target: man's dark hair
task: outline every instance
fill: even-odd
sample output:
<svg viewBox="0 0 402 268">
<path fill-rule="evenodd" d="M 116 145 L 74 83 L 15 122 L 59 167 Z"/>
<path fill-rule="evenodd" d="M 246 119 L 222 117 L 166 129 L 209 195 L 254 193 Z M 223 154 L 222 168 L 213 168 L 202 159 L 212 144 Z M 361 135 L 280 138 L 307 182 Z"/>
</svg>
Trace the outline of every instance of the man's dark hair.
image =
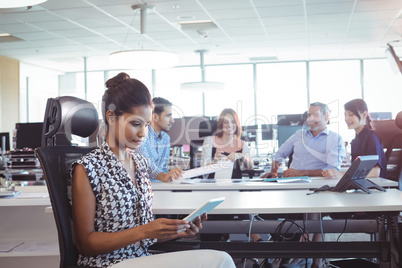
<svg viewBox="0 0 402 268">
<path fill-rule="evenodd" d="M 163 113 L 165 105 L 166 106 L 172 106 L 172 103 L 165 99 L 160 97 L 154 97 L 152 101 L 154 105 L 153 112 L 159 115 L 162 113 Z"/>
<path fill-rule="evenodd" d="M 324 115 L 328 114 L 330 112 L 329 108 L 326 104 L 319 102 L 313 102 L 315 103 L 311 103 L 310 106 L 319 106 L 320 108 L 321 113 Z"/>
</svg>

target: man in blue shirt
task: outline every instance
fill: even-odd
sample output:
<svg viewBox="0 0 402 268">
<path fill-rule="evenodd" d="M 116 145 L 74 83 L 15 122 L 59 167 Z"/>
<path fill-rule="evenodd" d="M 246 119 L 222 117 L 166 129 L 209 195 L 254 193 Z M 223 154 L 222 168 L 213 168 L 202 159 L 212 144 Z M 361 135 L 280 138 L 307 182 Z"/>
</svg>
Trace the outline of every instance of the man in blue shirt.
<svg viewBox="0 0 402 268">
<path fill-rule="evenodd" d="M 275 155 L 272 162 L 271 172 L 262 175 L 263 178 L 272 177 L 277 177 L 278 170 L 283 161 L 292 153 L 293 159 L 288 169 L 283 172 L 283 177 L 308 176 L 323 176 L 322 172 L 328 169 L 335 169 L 339 170 L 345 153 L 345 149 L 343 139 L 338 134 L 327 129 L 330 113 L 328 106 L 322 103 L 316 102 L 311 104 L 308 113 L 307 122 L 310 128 L 307 130 L 303 129 L 299 130 L 286 141 L 279 149 Z"/>
<path fill-rule="evenodd" d="M 316 102 L 309 105 L 307 122 L 310 128 L 307 130 L 303 129 L 299 130 L 286 141 L 279 149 L 273 158 L 271 171 L 261 176 L 264 178 L 271 177 L 276 178 L 278 170 L 283 161 L 291 154 L 293 159 L 288 169 L 283 172 L 282 177 L 313 176 L 323 176 L 323 172 L 328 169 L 335 169 L 339 170 L 345 153 L 345 149 L 343 139 L 338 134 L 327 129 L 330 113 L 328 106 L 320 102 Z M 312 267 L 322 267 L 322 258 L 313 259 Z M 311 213 L 306 215 L 308 219 L 318 220 L 321 214 Z M 317 233 L 311 239 L 314 241 L 323 241 L 322 234 Z M 296 258 L 295 262 L 299 261 Z"/>
<path fill-rule="evenodd" d="M 183 171 L 179 168 L 171 169 L 169 172 L 167 166 L 170 153 L 170 136 L 165 132 L 168 132 L 174 122 L 172 115 L 172 103 L 163 98 L 158 97 L 153 99 L 154 108 L 152 114 L 152 121 L 148 128 L 148 133 L 139 147 L 136 151 L 146 157 L 151 170 L 150 177 L 151 181 L 155 179 L 166 182 L 171 181 L 180 177 Z"/>
</svg>

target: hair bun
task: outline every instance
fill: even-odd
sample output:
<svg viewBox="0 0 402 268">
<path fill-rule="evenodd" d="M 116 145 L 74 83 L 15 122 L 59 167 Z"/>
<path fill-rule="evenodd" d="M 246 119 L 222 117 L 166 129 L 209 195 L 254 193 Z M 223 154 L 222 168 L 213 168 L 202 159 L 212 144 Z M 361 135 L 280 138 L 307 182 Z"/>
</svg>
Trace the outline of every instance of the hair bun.
<svg viewBox="0 0 402 268">
<path fill-rule="evenodd" d="M 107 80 L 105 84 L 107 89 L 113 88 L 117 86 L 127 79 L 130 79 L 130 76 L 127 74 L 123 72 L 120 73 L 114 77 L 108 80 Z"/>
</svg>

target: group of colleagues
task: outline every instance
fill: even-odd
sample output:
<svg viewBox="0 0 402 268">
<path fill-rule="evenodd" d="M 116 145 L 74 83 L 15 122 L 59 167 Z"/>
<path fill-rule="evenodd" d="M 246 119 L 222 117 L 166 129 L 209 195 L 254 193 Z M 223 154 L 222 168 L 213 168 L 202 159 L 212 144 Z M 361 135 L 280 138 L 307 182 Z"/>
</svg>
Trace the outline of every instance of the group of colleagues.
<svg viewBox="0 0 402 268">
<path fill-rule="evenodd" d="M 183 171 L 179 168 L 168 170 L 167 166 L 170 153 L 170 139 L 168 133 L 174 121 L 172 115 L 172 103 L 162 98 L 152 99 L 148 89 L 142 82 L 131 78 L 126 73 L 121 73 L 106 82 L 106 90 L 103 97 L 102 113 L 106 127 L 106 135 L 105 142 L 97 148 L 74 163 L 72 171 L 72 198 L 74 233 L 79 256 L 78 265 L 84 267 L 141 267 L 145 266 L 178 267 L 235 267 L 233 260 L 227 253 L 213 250 L 196 250 L 152 255 L 147 249 L 156 242 L 186 237 L 192 237 L 198 233 L 207 217 L 206 213 L 192 222 L 177 219 L 155 218 L 152 212 L 153 193 L 151 187 L 151 179 L 167 182 L 180 178 Z M 273 159 L 271 171 L 261 177 L 276 177 L 280 166 L 285 158 L 292 154 L 293 158 L 289 168 L 283 172 L 283 177 L 304 176 L 324 176 L 329 178 L 341 176 L 340 168 L 345 152 L 343 139 L 337 134 L 327 129 L 330 113 L 328 107 L 321 103 L 312 103 L 308 111 L 307 121 L 309 129 L 299 130 L 281 146 Z M 241 126 L 236 112 L 231 109 L 224 109 L 219 117 L 215 135 L 205 138 L 203 146 L 202 165 L 207 165 L 223 159 L 228 159 L 234 162 L 232 178 L 240 178 L 242 169 L 253 169 L 247 144 L 241 138 Z M 345 121 L 349 128 L 357 131 L 351 147 L 352 159 L 360 155 L 379 155 L 378 163 L 369 176 L 386 177 L 386 168 L 385 157 L 380 140 L 370 125 L 370 118 L 366 104 L 361 98 L 345 103 Z"/>
</svg>

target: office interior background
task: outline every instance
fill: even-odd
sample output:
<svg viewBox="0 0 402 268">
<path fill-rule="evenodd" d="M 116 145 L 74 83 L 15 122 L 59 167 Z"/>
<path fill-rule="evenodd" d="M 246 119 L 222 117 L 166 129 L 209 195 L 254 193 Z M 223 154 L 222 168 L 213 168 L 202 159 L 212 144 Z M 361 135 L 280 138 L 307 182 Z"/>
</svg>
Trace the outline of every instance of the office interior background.
<svg viewBox="0 0 402 268">
<path fill-rule="evenodd" d="M 365 98 L 371 112 L 392 112 L 392 119 L 401 110 L 402 88 L 401 72 L 394 72 L 390 65 L 392 60 L 386 58 L 385 52 L 388 43 L 392 44 L 397 55 L 402 55 L 401 33 L 402 29 L 402 2 L 397 0 L 346 0 L 340 1 L 318 0 L 294 0 L 276 1 L 254 0 L 235 0 L 127 1 L 77 0 L 71 1 L 49 0 L 44 3 L 30 8 L 0 9 L 0 32 L 12 35 L 0 37 L 1 73 L 1 131 L 11 132 L 16 122 L 42 122 L 47 99 L 67 95 L 86 99 L 100 108 L 105 81 L 122 71 L 144 82 L 150 90 L 153 97 L 164 97 L 174 104 L 174 117 L 217 116 L 225 108 L 232 108 L 238 112 L 242 126 L 276 123 L 278 114 L 302 114 L 308 109 L 309 103 L 319 101 L 328 104 L 331 110 L 330 129 L 339 132 L 347 142 L 354 138 L 354 131 L 348 130 L 343 119 L 343 103 L 355 98 Z M 108 54 L 127 49 L 169 50 L 179 54 L 180 63 L 174 68 L 151 70 L 112 68 L 108 65 Z M 217 91 L 186 91 L 179 88 L 182 83 L 203 80 L 198 50 L 204 50 L 205 80 L 225 83 L 225 89 Z M 254 153 L 260 155 L 272 152 L 276 145 L 271 141 L 262 141 L 259 132 Z M 133 10 L 132 5 L 146 4 L 155 7 L 147 11 L 146 33 L 141 34 L 141 15 L 138 10 Z M 16 77 L 8 74 L 10 60 L 18 65 L 17 83 L 6 82 Z M 19 102 L 9 103 L 10 98 Z"/>
</svg>

